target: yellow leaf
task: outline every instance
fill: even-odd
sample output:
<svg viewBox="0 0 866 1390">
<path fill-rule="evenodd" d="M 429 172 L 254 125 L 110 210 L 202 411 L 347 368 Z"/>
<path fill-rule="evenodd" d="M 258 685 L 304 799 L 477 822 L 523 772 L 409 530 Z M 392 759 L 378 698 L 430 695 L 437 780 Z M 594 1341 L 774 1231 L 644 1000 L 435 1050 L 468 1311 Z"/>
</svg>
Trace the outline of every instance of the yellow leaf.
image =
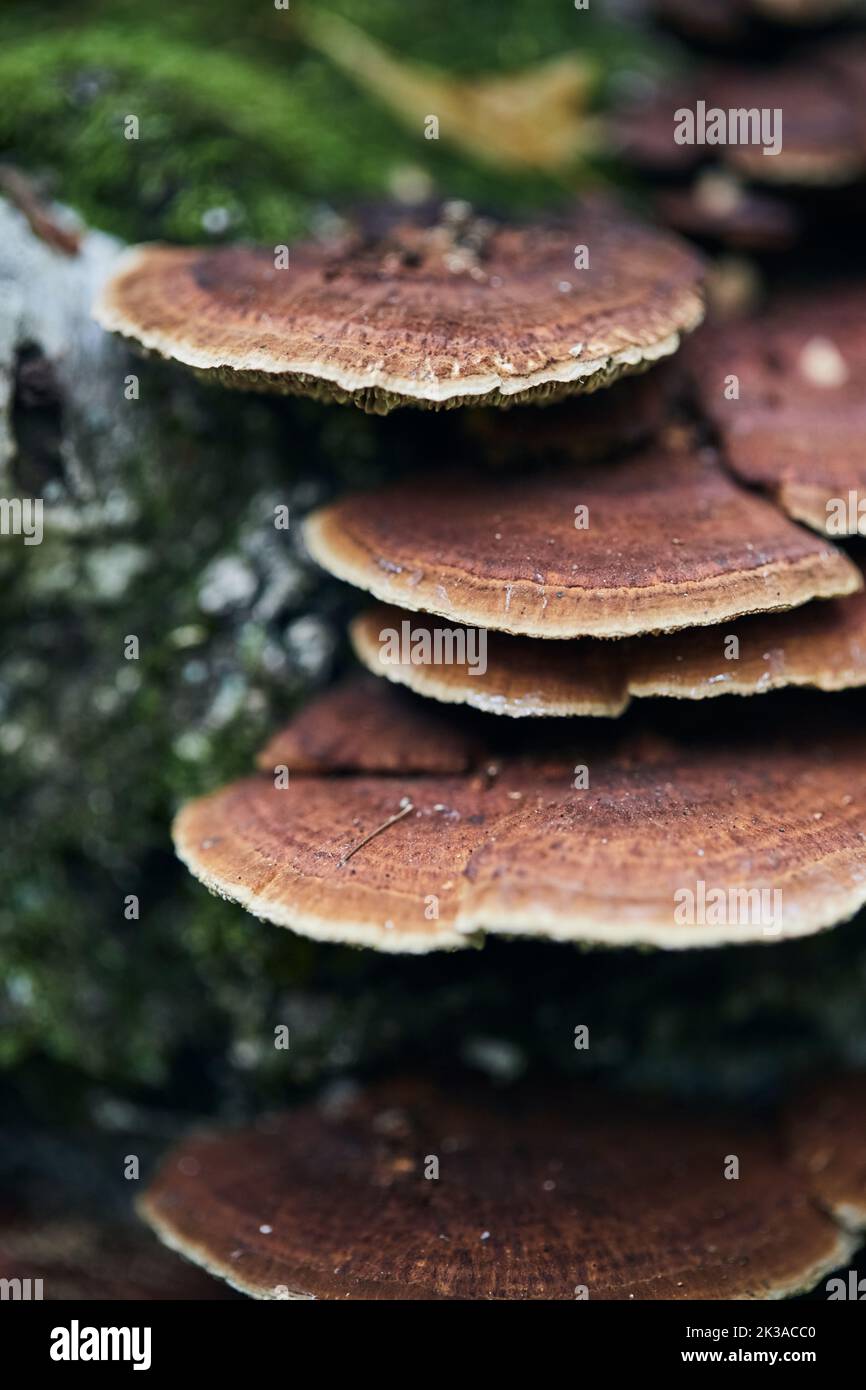
<svg viewBox="0 0 866 1390">
<path fill-rule="evenodd" d="M 438 134 L 485 162 L 502 166 L 529 166 L 548 171 L 572 164 L 595 145 L 596 124 L 586 113 L 595 74 L 591 65 L 574 51 L 513 74 L 482 76 L 471 79 L 455 78 L 435 68 L 401 60 L 348 21 L 331 13 L 306 11 L 300 24 L 309 42 L 389 108 L 422 138 L 432 116 L 438 121 Z"/>
</svg>

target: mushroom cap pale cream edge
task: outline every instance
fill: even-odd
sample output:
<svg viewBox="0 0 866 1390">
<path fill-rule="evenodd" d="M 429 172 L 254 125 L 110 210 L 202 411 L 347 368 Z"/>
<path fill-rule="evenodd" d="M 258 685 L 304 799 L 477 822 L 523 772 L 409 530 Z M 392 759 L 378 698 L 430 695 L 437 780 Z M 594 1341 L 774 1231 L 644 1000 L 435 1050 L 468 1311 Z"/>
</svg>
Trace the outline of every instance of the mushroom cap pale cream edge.
<svg viewBox="0 0 866 1390">
<path fill-rule="evenodd" d="M 291 251 L 291 271 L 275 271 L 273 252 L 249 247 L 187 248 L 147 243 L 124 252 L 93 308 L 97 323 L 153 352 L 240 386 L 328 397 L 384 412 L 402 403 L 438 408 L 462 404 L 504 404 L 592 390 L 675 352 L 682 336 L 702 321 L 701 259 L 674 236 L 621 219 L 581 211 L 569 227 L 496 227 L 489 236 L 482 263 L 455 274 L 455 256 L 446 231 L 408 225 L 398 226 L 377 242 L 349 236 L 340 243 L 303 245 Z M 591 267 L 580 271 L 580 293 L 570 284 L 576 241 L 592 247 Z"/>
<path fill-rule="evenodd" d="M 854 563 L 828 540 L 794 523 L 771 502 L 746 490 L 726 474 L 714 453 L 663 440 L 604 466 L 581 464 L 541 469 L 533 473 L 467 477 L 465 473 L 429 473 L 365 493 L 351 493 L 309 515 L 303 529 L 308 552 L 326 571 L 389 604 L 515 635 L 555 640 L 583 636 L 617 638 L 706 626 L 751 613 L 789 609 L 815 599 L 851 594 L 863 588 L 863 576 Z M 586 506 L 589 526 L 576 526 L 576 503 Z"/>
<path fill-rule="evenodd" d="M 395 952 L 420 953 L 475 944 L 486 933 L 618 946 L 646 944 L 672 949 L 777 941 L 814 933 L 852 917 L 866 900 L 866 735 L 835 728 L 808 745 L 787 736 L 711 739 L 679 745 L 650 735 L 583 735 L 564 756 L 538 750 L 474 762 L 475 772 L 291 774 L 288 787 L 276 786 L 272 770 L 239 781 L 183 806 L 173 826 L 176 851 L 195 877 L 212 890 L 261 918 L 315 938 Z M 721 893 L 733 906 L 728 913 L 697 906 L 702 883 L 707 904 Z M 583 762 L 592 769 L 589 788 L 575 786 L 575 768 Z M 384 699 L 415 698 L 381 681 Z M 695 897 L 690 915 L 686 889 Z M 748 912 L 737 908 L 744 893 Z"/>
<path fill-rule="evenodd" d="M 613 642 L 585 639 L 546 642 L 484 630 L 483 650 L 481 637 L 460 625 L 444 626 L 442 620 L 381 604 L 357 614 L 350 624 L 350 639 L 357 658 L 373 674 L 442 703 L 468 706 L 485 713 L 513 717 L 619 717 L 634 699 L 654 697 L 701 700 L 730 695 L 749 697 L 788 687 L 812 687 L 827 692 L 866 686 L 866 591 L 843 598 L 815 602 L 780 613 L 751 615 L 718 628 L 687 629 L 667 636 L 647 636 Z M 440 637 L 442 660 L 412 658 L 411 643 L 427 639 L 427 650 L 434 652 L 437 632 Z M 725 650 L 733 635 L 738 642 L 736 661 Z M 399 659 L 390 654 L 395 635 L 398 640 Z"/>
</svg>

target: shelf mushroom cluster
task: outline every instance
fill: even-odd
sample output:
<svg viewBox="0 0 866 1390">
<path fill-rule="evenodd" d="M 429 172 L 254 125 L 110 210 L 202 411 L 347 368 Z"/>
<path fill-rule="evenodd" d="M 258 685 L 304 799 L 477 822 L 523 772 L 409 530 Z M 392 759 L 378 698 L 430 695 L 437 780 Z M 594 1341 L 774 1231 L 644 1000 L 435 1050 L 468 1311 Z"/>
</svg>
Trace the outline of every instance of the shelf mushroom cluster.
<svg viewBox="0 0 866 1390">
<path fill-rule="evenodd" d="M 780 305 L 770 327 L 705 328 L 677 352 L 702 319 L 701 261 L 674 238 L 594 207 L 539 227 L 506 228 L 450 207 L 439 218 L 298 249 L 287 271 L 253 250 L 134 249 L 102 292 L 98 320 L 143 347 L 226 383 L 356 405 L 370 412 L 475 406 L 449 467 L 334 500 L 306 520 L 305 542 L 316 561 L 369 596 L 350 629 L 364 672 L 311 703 L 263 749 L 255 774 L 184 805 L 173 828 L 179 857 L 206 886 L 264 919 L 319 939 L 414 954 L 469 945 L 489 934 L 678 949 L 807 935 L 850 918 L 866 901 L 866 736 L 841 716 L 809 737 L 779 717 L 771 728 L 663 730 L 626 705 L 652 695 L 696 702 L 727 692 L 751 697 L 787 685 L 833 691 L 866 684 L 866 598 L 861 569 L 840 539 L 859 533 L 857 504 L 832 526 L 828 506 L 866 486 L 855 442 L 866 369 L 853 299 L 842 336 L 817 335 L 812 306 L 799 298 Z M 753 1176 L 720 1213 L 717 1176 L 695 1162 L 692 1227 L 666 1231 L 675 1148 L 716 1157 L 732 1144 L 701 1129 L 597 1111 L 578 1125 L 559 1119 L 536 1154 L 536 1119 L 499 1121 L 412 1094 L 404 1108 L 439 1137 L 491 1127 L 467 1142 L 466 1173 L 430 1205 L 399 1147 L 371 1142 L 380 1100 L 334 1128 L 312 1110 L 275 1129 L 201 1140 L 188 1164 L 169 1159 L 143 1210 L 165 1240 L 250 1293 L 280 1297 L 555 1297 L 563 1269 L 582 1283 L 577 1248 L 593 1250 L 594 1297 L 645 1296 L 649 1276 L 633 1258 L 617 1266 L 624 1238 L 593 1214 L 618 1162 L 617 1195 L 640 1189 L 626 1247 L 653 1269 L 655 1295 L 765 1297 L 796 1291 L 833 1266 L 852 1243 L 818 1207 L 807 1175 L 785 1170 L 736 1122 Z M 562 1182 L 559 1245 L 490 1256 L 514 1184 L 548 1202 L 542 1162 L 578 1142 L 599 1189 Z M 489 1217 L 491 1247 L 467 1250 L 468 1193 Z M 830 441 L 822 467 L 789 439 Z M 313 1200 L 320 1182 L 336 1183 L 345 1207 Z M 362 1233 L 373 1224 L 394 1248 L 367 1250 Z M 838 1200 L 863 1215 L 862 1182 Z M 646 1178 L 647 1132 L 659 1149 L 654 1178 Z M 412 1270 L 399 1240 L 412 1228 Z M 626 1170 L 640 1151 L 640 1184 Z"/>
<path fill-rule="evenodd" d="M 593 206 L 567 221 L 511 229 L 448 206 L 440 218 L 300 248 L 285 272 L 251 249 L 133 249 L 105 289 L 97 314 L 104 325 L 225 382 L 353 402 L 368 411 L 481 404 L 448 466 L 337 499 L 306 518 L 305 544 L 322 567 L 374 598 L 350 626 L 359 661 L 382 680 L 325 700 L 301 724 L 331 730 L 311 767 L 293 725 L 266 750 L 257 775 L 184 806 L 174 828 L 179 855 L 202 882 L 263 918 L 320 939 L 413 953 L 470 944 L 486 933 L 679 948 L 806 935 L 851 917 L 866 899 L 864 749 L 858 730 L 833 730 L 810 746 L 780 724 L 772 741 L 713 726 L 711 736 L 660 740 L 628 723 L 618 732 L 561 722 L 555 749 L 536 728 L 512 737 L 495 719 L 455 761 L 455 722 L 388 694 L 390 681 L 439 702 L 504 716 L 620 716 L 631 700 L 761 694 L 788 685 L 834 691 L 866 684 L 866 597 L 861 569 L 831 534 L 830 502 L 866 491 L 858 442 L 866 368 L 860 290 L 817 308 L 808 296 L 788 300 L 761 324 L 711 325 L 662 367 L 702 318 L 700 259 L 674 238 Z M 689 916 L 682 899 L 699 884 L 715 905 Z M 842 532 L 859 527 L 846 502 Z M 736 895 L 754 906 L 741 921 Z"/>
</svg>

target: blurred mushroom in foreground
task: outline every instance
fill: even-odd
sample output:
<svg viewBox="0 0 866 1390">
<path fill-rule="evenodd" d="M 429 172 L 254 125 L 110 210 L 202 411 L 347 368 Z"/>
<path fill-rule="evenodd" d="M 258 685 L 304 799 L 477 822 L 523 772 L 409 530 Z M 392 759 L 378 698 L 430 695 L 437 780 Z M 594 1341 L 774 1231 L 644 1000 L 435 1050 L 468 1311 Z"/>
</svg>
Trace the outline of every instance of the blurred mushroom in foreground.
<svg viewBox="0 0 866 1390">
<path fill-rule="evenodd" d="M 823 1103 L 828 1093 L 798 1093 L 775 1115 L 693 1109 L 576 1087 L 494 1097 L 487 1091 L 445 1091 L 417 1080 L 380 1085 L 337 1106 L 312 1105 L 288 1114 L 265 1117 L 256 1127 L 192 1136 L 167 1156 L 139 1210 L 167 1245 L 249 1295 L 262 1299 L 481 1300 L 776 1299 L 806 1291 L 852 1256 L 865 1221 L 866 1095 L 861 1076 L 832 1090 L 833 1107 Z M 823 1170 L 813 1159 L 821 1145 L 831 1157 Z M 725 1179 L 733 1155 L 739 1180 Z"/>
</svg>

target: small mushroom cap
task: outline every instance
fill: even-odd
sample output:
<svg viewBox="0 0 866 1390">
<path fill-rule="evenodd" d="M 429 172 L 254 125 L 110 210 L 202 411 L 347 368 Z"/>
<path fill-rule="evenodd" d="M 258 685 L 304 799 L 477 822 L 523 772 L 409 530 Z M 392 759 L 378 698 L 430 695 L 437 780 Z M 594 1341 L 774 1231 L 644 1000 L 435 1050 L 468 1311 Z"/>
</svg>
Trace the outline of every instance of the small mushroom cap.
<svg viewBox="0 0 866 1390">
<path fill-rule="evenodd" d="M 666 233 L 586 207 L 561 225 L 510 227 L 445 217 L 436 227 L 398 224 L 377 238 L 355 233 L 336 243 L 303 245 L 290 251 L 290 269 L 275 269 L 274 251 L 243 246 L 209 249 L 145 245 L 127 252 L 94 308 L 98 323 L 152 351 L 239 386 L 348 401 L 381 413 L 403 403 L 432 407 L 508 403 L 592 390 L 675 351 L 681 335 L 701 320 L 700 262 L 695 253 Z M 576 245 L 588 247 L 588 268 L 575 269 Z"/>
<path fill-rule="evenodd" d="M 441 712 L 393 690 L 391 698 L 384 698 L 380 683 L 364 675 L 345 681 L 304 706 L 285 727 L 278 731 L 256 758 L 256 765 L 264 772 L 284 765 L 290 772 L 454 773 L 467 771 L 479 758 L 479 743 L 465 726 L 444 718 Z"/>
<path fill-rule="evenodd" d="M 676 634 L 602 642 L 591 639 L 541 643 L 536 639 L 486 631 L 482 645 L 468 628 L 447 628 L 442 620 L 380 604 L 356 616 L 349 629 L 355 653 L 369 671 L 433 699 L 508 716 L 618 716 L 633 698 L 659 696 L 697 700 L 728 694 L 755 695 L 790 686 L 809 686 L 831 692 L 866 685 L 866 592 L 841 599 L 805 605 L 785 613 L 749 616 L 720 627 L 685 630 Z M 394 654 L 388 644 L 392 633 L 407 635 Z M 738 643 L 732 658 L 730 637 Z"/>
<path fill-rule="evenodd" d="M 383 1084 L 338 1104 L 311 1105 L 267 1119 L 257 1127 L 192 1136 L 167 1156 L 138 1208 L 165 1243 L 249 1295 L 264 1299 L 385 1300 L 599 1300 L 772 1299 L 805 1291 L 850 1256 L 857 1243 L 816 1201 L 810 1176 L 790 1164 L 778 1120 L 732 1110 L 708 1117 L 699 1111 L 567 1085 L 499 1098 L 484 1090 L 440 1090 L 420 1082 Z M 738 1181 L 728 1181 L 724 1169 L 732 1153 L 741 1161 Z M 851 1117 L 852 1137 L 864 1141 L 863 1110 Z M 439 1163 L 438 1181 L 430 1177 L 432 1158 Z"/>
<path fill-rule="evenodd" d="M 696 699 L 725 694 L 754 695 L 788 687 L 810 687 L 829 692 L 862 687 L 866 682 L 866 592 L 840 599 L 809 604 L 786 613 L 746 617 L 722 628 L 698 630 L 632 642 L 629 660 L 629 691 L 633 697 L 655 696 Z M 737 659 L 725 659 L 725 647 L 730 635 L 738 639 Z"/>
<path fill-rule="evenodd" d="M 345 497 L 311 515 L 304 534 L 310 554 L 329 572 L 398 607 L 434 613 L 457 622 L 534 637 L 612 637 L 714 624 L 745 613 L 794 607 L 813 598 L 852 593 L 862 586 L 862 575 L 841 552 L 790 522 L 770 503 L 738 486 L 721 468 L 715 455 L 674 438 L 602 467 L 580 463 L 519 474 L 467 477 L 465 471 L 429 474 L 374 491 Z"/>
<path fill-rule="evenodd" d="M 697 740 L 679 745 L 638 743 L 594 731 L 573 739 L 565 754 L 536 743 L 464 774 L 295 776 L 284 786 L 262 773 L 184 805 L 173 827 L 178 855 L 207 887 L 267 920 L 315 938 L 404 953 L 464 946 L 482 932 L 626 945 L 643 943 L 675 948 L 803 936 L 851 917 L 866 899 L 866 736 L 837 726 L 819 743 L 792 736 Z M 688 896 L 714 907 L 688 909 Z"/>
<path fill-rule="evenodd" d="M 866 531 L 866 282 L 853 282 L 828 292 L 793 294 L 756 318 L 717 326 L 698 345 L 689 365 L 702 408 L 719 431 L 727 463 L 744 481 L 770 491 L 790 515 L 825 533 L 839 535 Z M 738 381 L 738 399 L 727 399 L 732 376 Z"/>
</svg>

